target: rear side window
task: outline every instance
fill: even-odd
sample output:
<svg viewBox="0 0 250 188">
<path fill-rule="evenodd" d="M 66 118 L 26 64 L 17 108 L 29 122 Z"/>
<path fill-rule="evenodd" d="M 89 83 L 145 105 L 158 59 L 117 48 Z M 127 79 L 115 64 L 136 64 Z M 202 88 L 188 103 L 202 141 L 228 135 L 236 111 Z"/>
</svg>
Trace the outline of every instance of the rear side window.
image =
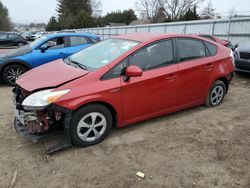
<svg viewBox="0 0 250 188">
<path fill-rule="evenodd" d="M 182 38 L 184 39 L 177 39 L 177 43 L 178 59 L 180 62 L 185 61 L 191 60 L 194 59 L 206 57 L 206 50 L 204 45 L 202 41 L 197 40 L 193 39 L 188 39 Z"/>
<path fill-rule="evenodd" d="M 206 45 L 211 56 L 213 56 L 217 54 L 217 46 L 214 45 L 208 42 L 205 42 L 205 46 Z"/>
<path fill-rule="evenodd" d="M 9 39 L 13 39 L 17 38 L 17 35 L 13 34 L 9 34 L 8 37 Z"/>
<path fill-rule="evenodd" d="M 87 39 L 84 37 L 70 37 L 70 46 L 76 46 L 83 45 L 88 43 Z"/>
</svg>

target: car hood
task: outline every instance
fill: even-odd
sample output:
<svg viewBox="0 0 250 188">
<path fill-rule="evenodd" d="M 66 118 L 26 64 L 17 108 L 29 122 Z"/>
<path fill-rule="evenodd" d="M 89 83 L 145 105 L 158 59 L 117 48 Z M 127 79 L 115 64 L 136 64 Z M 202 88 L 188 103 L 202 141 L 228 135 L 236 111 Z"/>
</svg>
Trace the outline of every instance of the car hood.
<svg viewBox="0 0 250 188">
<path fill-rule="evenodd" d="M 34 50 L 28 45 L 24 45 L 26 46 L 23 46 L 17 49 L 6 54 L 5 53 L 0 55 L 0 59 L 4 60 L 10 58 L 14 58 L 12 57 L 20 56 L 31 52 Z"/>
<path fill-rule="evenodd" d="M 64 84 L 78 78 L 83 76 L 89 73 L 89 72 L 82 69 L 71 66 L 64 63 L 62 59 L 60 59 L 41 66 L 25 73 L 18 79 L 16 83 L 21 87 L 27 91 L 31 92 L 37 90 L 48 88 L 54 88 Z"/>
</svg>

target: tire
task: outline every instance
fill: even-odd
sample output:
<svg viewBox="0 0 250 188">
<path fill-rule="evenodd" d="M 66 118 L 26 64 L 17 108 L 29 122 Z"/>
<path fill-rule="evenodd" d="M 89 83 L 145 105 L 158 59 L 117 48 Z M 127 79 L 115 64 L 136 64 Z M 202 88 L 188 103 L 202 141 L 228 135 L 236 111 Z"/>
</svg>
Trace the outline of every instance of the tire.
<svg viewBox="0 0 250 188">
<path fill-rule="evenodd" d="M 84 107 L 75 112 L 72 118 L 72 119 L 70 127 L 70 133 L 72 141 L 73 144 L 78 147 L 85 147 L 97 144 L 103 141 L 109 134 L 113 125 L 113 120 L 111 112 L 104 106 L 102 105 L 96 104 L 92 104 Z M 100 126 L 95 126 L 98 125 Z"/>
<path fill-rule="evenodd" d="M 18 43 L 18 48 L 22 47 L 23 45 L 24 47 L 24 43 Z"/>
<path fill-rule="evenodd" d="M 18 79 L 19 76 L 24 73 L 28 70 L 27 68 L 21 65 L 15 64 L 11 65 L 7 65 L 9 66 L 5 67 L 2 73 L 2 77 L 4 82 L 8 85 L 13 86 L 15 85 L 16 79 Z"/>
<path fill-rule="evenodd" d="M 224 82 L 223 81 L 217 80 L 212 86 L 209 91 L 207 98 L 206 105 L 208 107 L 214 107 L 218 106 L 222 103 L 226 93 L 226 86 Z"/>
</svg>

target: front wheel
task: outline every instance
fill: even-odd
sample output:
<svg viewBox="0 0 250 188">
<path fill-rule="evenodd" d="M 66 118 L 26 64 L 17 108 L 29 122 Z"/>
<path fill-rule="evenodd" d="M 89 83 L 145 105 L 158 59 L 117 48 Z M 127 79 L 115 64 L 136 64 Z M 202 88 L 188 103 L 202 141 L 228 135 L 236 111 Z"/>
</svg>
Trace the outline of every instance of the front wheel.
<svg viewBox="0 0 250 188">
<path fill-rule="evenodd" d="M 27 71 L 27 67 L 26 69 L 24 66 L 16 64 L 12 64 L 14 65 L 8 65 L 8 66 L 4 68 L 2 75 L 3 81 L 7 84 L 11 86 L 14 86 L 16 81 L 21 75 Z"/>
<path fill-rule="evenodd" d="M 76 146 L 80 147 L 84 147 L 96 144 L 101 142 L 107 137 L 111 130 L 113 123 L 112 115 L 111 113 L 105 106 L 97 104 L 92 104 L 94 105 L 89 105 L 84 107 L 79 110 L 73 115 L 70 128 L 70 132 L 73 144 Z"/>
<path fill-rule="evenodd" d="M 214 107 L 220 105 L 222 103 L 225 96 L 226 91 L 226 87 L 224 82 L 219 80 L 215 82 L 212 86 L 208 94 L 207 99 L 206 106 L 209 107 Z"/>
</svg>

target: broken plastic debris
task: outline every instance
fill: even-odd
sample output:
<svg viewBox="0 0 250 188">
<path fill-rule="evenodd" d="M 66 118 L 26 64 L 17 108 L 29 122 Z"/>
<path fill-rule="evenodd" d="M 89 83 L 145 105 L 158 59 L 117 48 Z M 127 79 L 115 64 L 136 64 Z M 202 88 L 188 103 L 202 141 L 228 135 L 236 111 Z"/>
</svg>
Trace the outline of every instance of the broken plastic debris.
<svg viewBox="0 0 250 188">
<path fill-rule="evenodd" d="M 141 172 L 137 172 L 136 175 L 139 176 L 139 177 L 144 179 L 145 178 L 145 174 Z"/>
</svg>

